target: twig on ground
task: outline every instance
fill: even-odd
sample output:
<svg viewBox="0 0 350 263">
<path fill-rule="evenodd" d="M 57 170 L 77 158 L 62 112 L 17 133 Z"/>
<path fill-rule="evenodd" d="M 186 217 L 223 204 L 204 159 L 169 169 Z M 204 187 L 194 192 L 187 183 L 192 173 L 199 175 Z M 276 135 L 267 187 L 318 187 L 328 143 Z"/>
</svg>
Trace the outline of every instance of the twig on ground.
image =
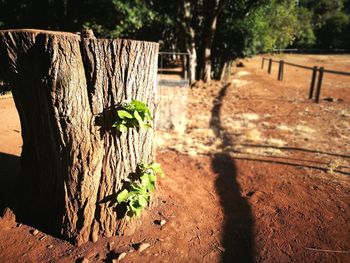
<svg viewBox="0 0 350 263">
<path fill-rule="evenodd" d="M 337 253 L 350 253 L 350 251 L 348 250 L 343 250 L 345 251 L 339 250 L 329 250 L 325 249 L 313 248 L 306 247 L 307 250 L 322 252 Z"/>
</svg>

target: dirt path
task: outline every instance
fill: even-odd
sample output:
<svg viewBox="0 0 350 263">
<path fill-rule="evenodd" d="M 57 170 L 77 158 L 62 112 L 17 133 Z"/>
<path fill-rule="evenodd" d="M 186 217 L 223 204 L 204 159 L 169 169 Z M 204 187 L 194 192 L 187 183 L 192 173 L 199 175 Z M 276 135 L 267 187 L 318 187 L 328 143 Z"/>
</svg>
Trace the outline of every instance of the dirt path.
<svg viewBox="0 0 350 263">
<path fill-rule="evenodd" d="M 350 180 L 344 173 L 349 172 L 349 124 L 347 116 L 350 112 L 349 105 L 345 103 L 325 103 L 321 105 L 312 104 L 303 96 L 304 90 L 284 89 L 279 82 L 259 70 L 259 59 L 245 62 L 246 67 L 239 70 L 229 84 L 215 83 L 211 86 L 190 90 L 188 127 L 185 134 L 162 132 L 158 133 L 160 145 L 157 158 L 168 176 L 159 181 L 159 193 L 155 199 L 152 210 L 144 214 L 142 228 L 134 235 L 129 237 L 107 238 L 78 247 L 41 232 L 33 236 L 34 228 L 25 224 L 19 225 L 10 214 L 0 220 L 0 262 L 74 262 L 83 258 L 93 262 L 111 262 L 122 252 L 128 252 L 123 262 L 350 262 Z M 16 201 L 13 197 L 15 173 L 19 166 L 20 144 L 19 124 L 12 100 L 0 100 L 0 210 L 7 206 L 14 207 Z M 143 252 L 131 251 L 138 242 L 148 242 L 151 246 Z M 165 226 L 158 225 L 156 220 L 166 220 Z"/>
</svg>

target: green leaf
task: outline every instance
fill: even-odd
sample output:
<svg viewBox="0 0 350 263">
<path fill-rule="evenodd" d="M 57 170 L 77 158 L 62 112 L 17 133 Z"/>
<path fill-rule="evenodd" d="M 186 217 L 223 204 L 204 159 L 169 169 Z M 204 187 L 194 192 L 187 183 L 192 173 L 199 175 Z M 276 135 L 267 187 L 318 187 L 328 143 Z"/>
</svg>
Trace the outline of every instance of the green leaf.
<svg viewBox="0 0 350 263">
<path fill-rule="evenodd" d="M 126 126 L 123 124 L 118 124 L 120 125 L 116 128 L 121 132 L 123 133 L 127 132 L 127 126 Z"/>
<path fill-rule="evenodd" d="M 128 111 L 124 110 L 118 110 L 117 112 L 118 116 L 122 119 L 126 118 L 131 119 L 133 118 L 132 113 L 131 115 Z"/>
<path fill-rule="evenodd" d="M 132 183 L 130 186 L 131 190 L 136 191 L 137 191 L 137 192 L 141 190 L 140 184 L 139 186 L 136 182 Z"/>
<path fill-rule="evenodd" d="M 117 199 L 118 203 L 125 202 L 127 205 L 127 211 L 126 215 L 128 219 L 134 216 L 140 217 L 143 209 L 148 206 L 150 198 L 150 193 L 155 189 L 157 177 L 157 174 L 164 175 L 164 174 L 159 163 L 150 163 L 148 164 L 141 162 L 137 166 L 137 172 L 140 178 L 129 185 L 129 188 L 124 190 L 118 194 Z"/>
<path fill-rule="evenodd" d="M 148 174 L 144 174 L 139 178 L 141 179 L 141 183 L 143 186 L 147 186 L 150 182 L 150 179 Z"/>
<path fill-rule="evenodd" d="M 134 210 L 134 214 L 135 212 L 136 217 L 140 217 L 141 215 L 142 208 L 137 208 L 139 209 Z"/>
<path fill-rule="evenodd" d="M 130 104 L 134 106 L 134 108 L 138 111 L 144 112 L 148 112 L 149 114 L 149 112 L 148 108 L 146 104 L 140 101 L 136 100 L 132 100 L 132 102 Z"/>
<path fill-rule="evenodd" d="M 134 111 L 134 115 L 138 122 L 140 127 L 143 129 L 148 128 L 144 126 L 146 126 L 138 112 L 139 111 Z"/>
<path fill-rule="evenodd" d="M 151 169 L 152 169 L 157 173 L 158 173 L 160 177 L 164 177 L 165 175 L 165 174 L 162 169 L 160 164 L 158 163 L 152 163 L 151 165 Z"/>
<path fill-rule="evenodd" d="M 148 203 L 145 197 L 141 195 L 140 197 L 139 195 L 138 202 L 142 208 L 146 207 L 148 204 Z"/>
<path fill-rule="evenodd" d="M 155 162 L 151 164 L 150 167 L 152 169 L 156 172 L 157 172 L 161 171 L 161 167 L 159 163 L 155 163 Z"/>
<path fill-rule="evenodd" d="M 155 182 L 150 182 L 150 183 L 147 187 L 149 193 L 150 191 L 150 193 L 154 191 L 155 189 Z"/>
<path fill-rule="evenodd" d="M 130 203 L 130 208 L 131 206 L 132 211 L 134 211 L 138 209 L 142 208 L 142 207 L 139 202 L 138 199 L 139 199 L 139 195 L 136 200 L 136 197 L 134 201 L 133 199 Z"/>
<path fill-rule="evenodd" d="M 120 203 L 121 203 L 127 200 L 129 193 L 127 189 L 124 189 L 124 190 L 120 192 L 117 196 L 117 202 Z"/>
<path fill-rule="evenodd" d="M 151 122 L 152 118 L 151 117 L 150 112 L 146 104 L 138 100 L 134 100 L 129 103 L 125 103 L 125 102 L 120 105 L 121 109 L 117 110 L 117 118 L 116 122 L 111 126 L 114 127 L 121 133 L 127 132 L 127 128 L 137 128 L 146 129 L 152 127 Z"/>
<path fill-rule="evenodd" d="M 155 183 L 156 181 L 156 176 L 152 174 L 153 175 L 150 175 L 148 176 L 150 184 L 151 183 Z"/>
</svg>

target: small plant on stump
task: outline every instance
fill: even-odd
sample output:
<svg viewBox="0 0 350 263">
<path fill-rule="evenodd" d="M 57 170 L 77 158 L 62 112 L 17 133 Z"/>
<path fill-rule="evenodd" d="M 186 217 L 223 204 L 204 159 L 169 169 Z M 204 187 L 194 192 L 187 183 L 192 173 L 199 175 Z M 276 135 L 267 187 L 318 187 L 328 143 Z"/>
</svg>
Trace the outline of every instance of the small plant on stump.
<svg viewBox="0 0 350 263">
<path fill-rule="evenodd" d="M 152 123 L 151 125 L 152 117 L 150 111 L 147 105 L 141 101 L 135 100 L 130 101 L 132 102 L 123 102 L 121 106 L 117 110 L 117 118 L 115 122 L 111 127 L 115 127 L 118 132 L 123 133 L 127 132 L 127 128 L 139 128 L 143 129 L 152 128 Z"/>
<path fill-rule="evenodd" d="M 130 179 L 125 181 L 129 183 L 127 187 L 120 192 L 117 196 L 117 204 L 126 204 L 126 214 L 128 220 L 134 216 L 140 217 L 143 209 L 149 205 L 151 194 L 154 190 L 156 186 L 157 175 L 164 177 L 164 173 L 158 163 L 152 163 L 148 164 L 140 163 L 137 167 L 137 173 L 138 179 L 130 183 Z"/>
</svg>

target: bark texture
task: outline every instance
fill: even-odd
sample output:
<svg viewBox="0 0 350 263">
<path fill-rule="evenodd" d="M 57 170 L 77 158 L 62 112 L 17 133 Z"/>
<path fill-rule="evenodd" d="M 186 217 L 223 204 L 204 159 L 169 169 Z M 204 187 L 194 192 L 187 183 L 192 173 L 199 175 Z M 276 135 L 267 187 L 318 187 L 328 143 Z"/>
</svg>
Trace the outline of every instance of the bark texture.
<svg viewBox="0 0 350 263">
<path fill-rule="evenodd" d="M 195 38 L 195 30 L 193 27 L 191 22 L 193 14 L 192 15 L 193 9 L 192 11 L 193 8 L 190 0 L 182 0 L 182 26 L 184 33 L 185 45 L 185 50 L 190 54 L 189 61 L 190 72 L 190 76 L 188 76 L 191 85 L 196 80 L 196 76 L 197 56 Z"/>
<path fill-rule="evenodd" d="M 219 14 L 223 8 L 227 0 L 204 0 L 204 6 L 206 13 L 204 23 L 204 29 L 202 37 L 202 59 L 200 72 L 201 78 L 204 82 L 209 83 L 211 82 L 212 64 L 211 50 L 215 34 L 217 27 L 217 22 Z"/>
<path fill-rule="evenodd" d="M 20 116 L 23 140 L 21 181 L 25 187 L 25 194 L 21 197 L 29 209 L 25 213 L 44 229 L 81 244 L 89 240 L 96 241 L 99 236 L 110 236 L 122 233 L 127 226 L 116 209 L 116 194 L 121 189 L 124 179 L 136 170 L 137 163 L 141 161 L 150 162 L 153 158 L 153 130 L 141 131 L 130 129 L 119 137 L 111 127 L 115 120 L 115 108 L 121 101 L 136 99 L 147 103 L 154 115 L 157 107 L 157 66 L 158 44 L 154 43 L 126 40 L 113 40 L 89 38 L 81 38 L 76 34 L 29 30 L 14 30 L 12 31 L 0 31 L 0 53 L 2 77 L 11 83 L 15 102 Z"/>
</svg>

